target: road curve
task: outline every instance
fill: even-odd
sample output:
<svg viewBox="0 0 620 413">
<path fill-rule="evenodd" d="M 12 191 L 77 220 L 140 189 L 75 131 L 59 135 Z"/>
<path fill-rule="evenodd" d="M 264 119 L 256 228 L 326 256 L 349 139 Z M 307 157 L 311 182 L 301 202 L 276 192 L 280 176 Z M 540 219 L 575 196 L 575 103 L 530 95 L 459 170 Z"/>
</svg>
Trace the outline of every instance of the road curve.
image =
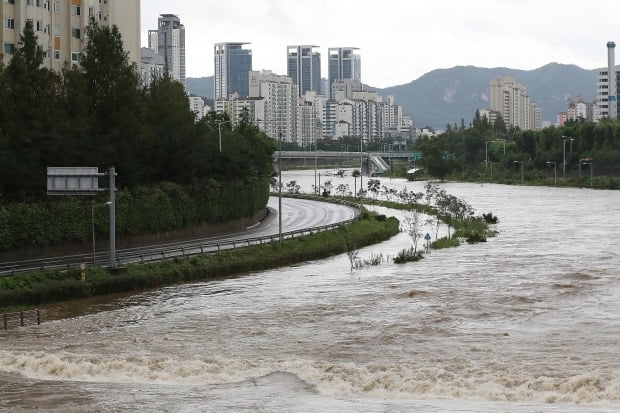
<svg viewBox="0 0 620 413">
<path fill-rule="evenodd" d="M 275 236 L 279 233 L 278 206 L 278 197 L 270 197 L 268 203 L 270 212 L 266 218 L 258 224 L 240 231 L 211 237 L 163 243 L 144 245 L 137 247 L 118 249 L 117 256 L 121 263 L 135 262 L 156 257 L 170 257 L 183 254 L 194 254 L 203 251 L 213 251 L 200 246 L 208 244 L 237 242 L 241 243 L 251 238 Z M 357 210 L 348 206 L 323 202 L 282 197 L 282 233 L 306 230 L 317 227 L 335 224 L 355 218 Z M 4 262 L 0 263 L 0 276 L 5 276 L 20 272 L 42 269 L 67 268 L 78 266 L 83 263 L 88 266 L 92 265 L 93 257 L 91 253 L 66 256 L 55 256 L 19 261 Z M 99 265 L 107 263 L 109 253 L 103 250 L 97 252 L 96 261 Z M 178 252 L 172 253 L 163 252 L 173 250 Z"/>
</svg>

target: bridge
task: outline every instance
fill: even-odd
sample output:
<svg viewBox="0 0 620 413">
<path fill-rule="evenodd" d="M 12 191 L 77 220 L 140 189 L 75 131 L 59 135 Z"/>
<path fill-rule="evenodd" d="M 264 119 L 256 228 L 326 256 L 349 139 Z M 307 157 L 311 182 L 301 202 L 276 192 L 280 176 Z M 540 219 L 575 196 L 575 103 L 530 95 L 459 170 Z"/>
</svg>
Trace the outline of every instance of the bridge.
<svg viewBox="0 0 620 413">
<path fill-rule="evenodd" d="M 385 173 L 390 167 L 386 160 L 397 159 L 405 159 L 409 161 L 413 161 L 421 159 L 421 152 L 407 152 L 403 151 L 383 152 L 357 152 L 335 151 L 319 151 L 276 151 L 274 154 L 275 161 L 280 160 L 296 161 L 303 160 L 306 165 L 310 160 L 316 163 L 319 159 L 323 163 L 327 160 L 337 161 L 344 160 L 360 160 L 366 173 Z"/>
</svg>

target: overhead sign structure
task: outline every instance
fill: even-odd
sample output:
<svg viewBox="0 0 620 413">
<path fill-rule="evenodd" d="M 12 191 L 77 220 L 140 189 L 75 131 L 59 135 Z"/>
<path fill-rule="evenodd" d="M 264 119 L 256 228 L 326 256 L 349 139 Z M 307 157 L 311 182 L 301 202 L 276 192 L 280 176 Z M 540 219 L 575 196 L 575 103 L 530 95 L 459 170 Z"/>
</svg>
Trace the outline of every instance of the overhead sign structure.
<svg viewBox="0 0 620 413">
<path fill-rule="evenodd" d="M 47 167 L 47 195 L 96 195 L 101 192 L 105 191 L 105 189 L 100 189 L 98 181 L 100 177 L 108 175 L 109 181 L 109 200 L 107 204 L 109 205 L 109 239 L 110 267 L 116 267 L 116 232 L 115 228 L 116 214 L 116 206 L 115 195 L 116 187 L 115 183 L 116 175 L 115 168 L 111 167 L 108 173 L 99 173 L 97 167 Z"/>
<path fill-rule="evenodd" d="M 47 195 L 96 195 L 105 190 L 99 188 L 99 177 L 106 175 L 98 172 L 97 167 L 47 167 Z"/>
</svg>

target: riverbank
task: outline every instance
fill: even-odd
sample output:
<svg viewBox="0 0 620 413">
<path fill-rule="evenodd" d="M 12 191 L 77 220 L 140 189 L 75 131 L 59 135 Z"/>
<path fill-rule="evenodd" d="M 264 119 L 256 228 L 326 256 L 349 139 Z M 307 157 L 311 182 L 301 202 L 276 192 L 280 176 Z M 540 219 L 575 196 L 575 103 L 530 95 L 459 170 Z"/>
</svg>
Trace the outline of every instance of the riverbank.
<svg viewBox="0 0 620 413">
<path fill-rule="evenodd" d="M 43 304 L 114 293 L 135 291 L 192 281 L 203 281 L 242 276 L 251 272 L 290 265 L 305 261 L 324 258 L 383 241 L 397 234 L 399 230 L 399 222 L 396 218 L 379 219 L 373 214 L 364 212 L 359 220 L 350 224 L 342 225 L 339 229 L 274 243 L 247 247 L 242 249 L 222 251 L 214 254 L 205 254 L 184 258 L 179 257 L 163 262 L 145 265 L 131 264 L 123 268 L 122 272 L 111 274 L 103 268 L 97 268 L 83 272 L 79 270 L 26 273 L 0 279 L 0 311 L 8 311 Z"/>
</svg>

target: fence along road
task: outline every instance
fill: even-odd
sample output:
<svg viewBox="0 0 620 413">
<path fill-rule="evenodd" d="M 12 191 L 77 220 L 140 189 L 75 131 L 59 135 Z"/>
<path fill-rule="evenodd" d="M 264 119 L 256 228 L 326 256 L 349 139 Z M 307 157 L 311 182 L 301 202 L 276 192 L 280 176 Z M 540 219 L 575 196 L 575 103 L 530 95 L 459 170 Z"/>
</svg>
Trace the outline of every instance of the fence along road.
<svg viewBox="0 0 620 413">
<path fill-rule="evenodd" d="M 220 250 L 237 248 L 277 241 L 279 232 L 277 217 L 278 211 L 273 207 L 277 205 L 277 198 L 271 197 L 268 204 L 270 213 L 262 222 L 257 225 L 238 232 L 211 237 L 133 247 L 118 250 L 116 256 L 117 264 L 146 263 L 181 256 L 188 256 L 206 253 L 213 253 Z M 337 204 L 305 199 L 282 198 L 282 233 L 283 239 L 293 238 L 321 231 L 333 229 L 344 223 L 352 222 L 359 217 L 359 207 L 353 203 Z M 22 272 L 29 272 L 59 269 L 74 269 L 82 266 L 93 267 L 93 253 L 80 254 L 51 257 L 0 263 L 0 276 L 9 276 Z M 108 252 L 104 250 L 96 254 L 96 262 L 104 265 L 108 265 Z"/>
</svg>

